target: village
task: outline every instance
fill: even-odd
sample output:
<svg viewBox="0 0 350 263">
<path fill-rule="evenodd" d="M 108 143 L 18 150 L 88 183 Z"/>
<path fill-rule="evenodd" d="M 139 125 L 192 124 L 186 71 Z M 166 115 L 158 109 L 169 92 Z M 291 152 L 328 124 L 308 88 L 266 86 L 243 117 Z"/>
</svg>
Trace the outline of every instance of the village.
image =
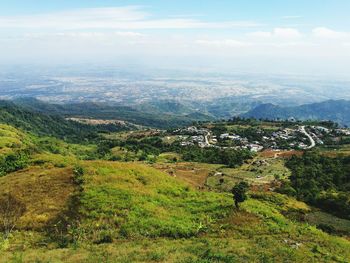
<svg viewBox="0 0 350 263">
<path fill-rule="evenodd" d="M 202 148 L 213 147 L 225 149 L 247 149 L 253 152 L 257 152 L 268 149 L 277 151 L 284 150 L 304 150 L 311 149 L 318 145 L 320 146 L 331 143 L 331 144 L 335 144 L 345 137 L 350 137 L 350 130 L 345 128 L 332 129 L 321 126 L 312 126 L 296 125 L 290 128 L 281 128 L 275 131 L 271 132 L 263 130 L 257 130 L 253 140 L 233 132 L 228 132 L 216 134 L 209 128 L 207 128 L 192 126 L 174 130 L 173 133 L 177 136 L 177 140 L 180 144 L 183 147 L 196 145 Z"/>
</svg>

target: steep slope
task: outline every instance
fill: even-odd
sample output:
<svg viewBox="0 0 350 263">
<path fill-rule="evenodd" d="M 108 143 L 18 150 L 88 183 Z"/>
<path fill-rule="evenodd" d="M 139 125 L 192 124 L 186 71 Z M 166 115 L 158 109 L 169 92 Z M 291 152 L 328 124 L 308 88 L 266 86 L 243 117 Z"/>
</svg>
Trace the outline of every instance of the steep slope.
<svg viewBox="0 0 350 263">
<path fill-rule="evenodd" d="M 0 124 L 0 155 L 4 155 L 18 151 L 22 150 L 30 145 L 30 140 L 26 134 L 11 126 L 3 124 Z"/>
<path fill-rule="evenodd" d="M 252 110 L 242 115 L 244 117 L 251 117 L 259 119 L 286 119 L 290 117 L 293 117 L 300 120 L 329 120 L 340 123 L 342 125 L 350 125 L 350 101 L 342 100 L 330 100 L 323 102 L 303 105 L 299 106 L 291 107 L 283 107 L 271 104 L 263 104 L 258 106 Z"/>
<path fill-rule="evenodd" d="M 106 125 L 92 126 L 66 120 L 61 116 L 53 114 L 48 114 L 46 110 L 39 112 L 31 108 L 25 108 L 9 101 L 0 101 L 0 123 L 2 123 L 10 125 L 25 131 L 33 133 L 37 135 L 53 136 L 58 138 L 78 141 L 82 141 L 83 138 L 94 137 L 98 131 L 119 131 L 125 128 L 114 125 Z"/>
<path fill-rule="evenodd" d="M 32 151 L 34 147 L 33 141 L 31 140 L 30 136 L 24 133 L 13 127 L 4 124 L 0 124 L 0 177 L 5 175 L 8 173 L 13 172 L 26 167 L 29 161 L 29 156 Z"/>
</svg>

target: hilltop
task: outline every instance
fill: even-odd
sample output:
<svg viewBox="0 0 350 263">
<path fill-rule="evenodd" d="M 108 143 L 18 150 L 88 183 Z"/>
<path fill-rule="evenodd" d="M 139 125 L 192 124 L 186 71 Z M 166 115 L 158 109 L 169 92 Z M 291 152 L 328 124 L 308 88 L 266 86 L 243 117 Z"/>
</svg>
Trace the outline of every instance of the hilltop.
<svg viewBox="0 0 350 263">
<path fill-rule="evenodd" d="M 350 125 L 350 118 L 348 113 L 350 110 L 350 101 L 344 100 L 330 100 L 322 102 L 290 107 L 284 107 L 272 104 L 263 104 L 259 105 L 246 113 L 242 114 L 242 117 L 250 117 L 258 119 L 268 119 L 272 120 L 279 119 L 285 120 L 292 117 L 299 120 L 330 120 L 338 123 L 342 125 Z"/>
</svg>

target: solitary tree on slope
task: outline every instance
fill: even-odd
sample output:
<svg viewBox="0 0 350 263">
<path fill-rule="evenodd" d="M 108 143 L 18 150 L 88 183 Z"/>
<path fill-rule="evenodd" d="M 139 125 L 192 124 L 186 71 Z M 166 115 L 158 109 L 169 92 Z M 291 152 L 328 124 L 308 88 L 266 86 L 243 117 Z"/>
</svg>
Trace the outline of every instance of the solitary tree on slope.
<svg viewBox="0 0 350 263">
<path fill-rule="evenodd" d="M 239 203 L 240 203 L 244 202 L 247 198 L 247 192 L 249 188 L 249 186 L 247 182 L 242 181 L 234 186 L 231 191 L 233 195 L 234 202 L 237 209 L 239 209 Z"/>
</svg>

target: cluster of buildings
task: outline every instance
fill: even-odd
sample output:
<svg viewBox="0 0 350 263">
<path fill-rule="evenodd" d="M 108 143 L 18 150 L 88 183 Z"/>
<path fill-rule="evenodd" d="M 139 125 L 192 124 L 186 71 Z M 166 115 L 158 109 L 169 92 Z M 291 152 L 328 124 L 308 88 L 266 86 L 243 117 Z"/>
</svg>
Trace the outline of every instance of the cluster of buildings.
<svg viewBox="0 0 350 263">
<path fill-rule="evenodd" d="M 209 147 L 213 147 L 225 149 L 231 148 L 232 149 L 247 149 L 253 152 L 257 152 L 263 150 L 264 146 L 260 145 L 258 141 L 252 143 L 248 141 L 248 139 L 235 134 L 231 134 L 227 133 L 220 134 L 219 138 L 215 135 L 208 129 L 200 128 L 194 126 L 175 130 L 174 133 L 179 134 L 178 137 L 181 146 L 188 146 L 197 145 L 202 148 Z M 221 146 L 217 145 L 218 140 L 232 140 L 237 142 L 240 146 L 233 146 L 229 147 Z"/>
<path fill-rule="evenodd" d="M 178 137 L 181 141 L 180 145 L 183 146 L 189 146 L 196 145 L 196 144 L 200 146 L 200 147 L 204 147 L 203 146 L 205 142 L 205 139 L 203 135 L 184 136 L 183 136 L 181 135 Z"/>
<path fill-rule="evenodd" d="M 335 131 L 338 135 L 349 136 L 350 136 L 350 130 L 348 129 L 336 129 Z"/>
<path fill-rule="evenodd" d="M 191 127 L 181 128 L 177 129 L 173 131 L 173 133 L 178 134 L 182 134 L 199 135 L 204 135 L 208 133 L 210 131 L 207 129 L 202 128 L 198 128 L 195 126 L 189 126 Z"/>
<path fill-rule="evenodd" d="M 207 147 L 215 147 L 224 149 L 228 148 L 235 149 L 247 149 L 253 152 L 258 152 L 264 149 L 271 149 L 275 150 L 288 149 L 310 149 L 317 145 L 324 145 L 324 138 L 328 136 L 334 137 L 339 136 L 350 136 L 350 129 L 331 129 L 320 126 L 309 126 L 306 128 L 303 126 L 297 126 L 294 128 L 286 128 L 270 132 L 266 132 L 262 130 L 257 130 L 258 138 L 262 138 L 257 141 L 250 141 L 245 137 L 231 133 L 224 133 L 217 135 L 213 135 L 210 129 L 198 128 L 194 126 L 175 130 L 174 133 L 177 134 L 181 146 L 197 145 L 202 148 Z M 232 141 L 226 145 L 225 147 L 225 141 Z"/>
<path fill-rule="evenodd" d="M 295 135 L 296 131 L 294 130 L 289 128 L 285 128 L 285 129 L 277 131 L 272 133 L 271 138 L 264 136 L 267 140 L 269 140 L 268 139 L 273 141 L 277 139 L 281 139 L 286 140 L 294 139 L 296 134 Z"/>
</svg>

